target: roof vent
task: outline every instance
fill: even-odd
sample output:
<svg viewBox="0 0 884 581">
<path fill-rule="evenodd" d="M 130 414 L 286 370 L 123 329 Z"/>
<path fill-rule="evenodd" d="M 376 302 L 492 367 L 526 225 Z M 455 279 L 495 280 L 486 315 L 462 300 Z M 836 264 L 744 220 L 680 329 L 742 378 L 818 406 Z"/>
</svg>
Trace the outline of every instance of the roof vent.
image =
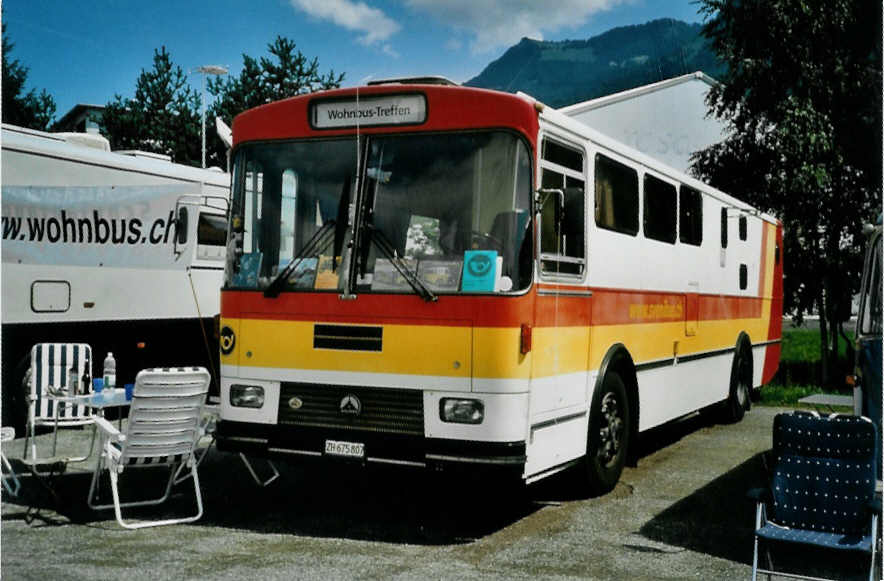
<svg viewBox="0 0 884 581">
<path fill-rule="evenodd" d="M 377 85 L 394 84 L 414 84 L 433 85 L 454 86 L 458 86 L 458 84 L 451 80 L 441 76 L 423 76 L 419 77 L 408 77 L 385 79 L 381 79 L 370 81 L 367 84 L 371 86 Z"/>
<path fill-rule="evenodd" d="M 154 159 L 155 160 L 171 162 L 171 156 L 157 153 L 139 150 L 119 150 L 113 152 L 118 154 L 130 156 L 138 158 Z"/>
<path fill-rule="evenodd" d="M 99 134 L 90 133 L 62 132 L 53 134 L 63 139 L 68 143 L 79 145 L 96 149 L 103 151 L 111 151 L 109 140 Z"/>
</svg>

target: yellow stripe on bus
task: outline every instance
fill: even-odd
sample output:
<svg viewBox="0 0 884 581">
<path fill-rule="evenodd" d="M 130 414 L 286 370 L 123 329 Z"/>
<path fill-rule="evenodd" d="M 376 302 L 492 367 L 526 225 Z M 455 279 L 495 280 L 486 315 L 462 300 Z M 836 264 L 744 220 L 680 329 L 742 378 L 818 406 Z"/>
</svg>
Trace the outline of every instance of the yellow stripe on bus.
<svg viewBox="0 0 884 581">
<path fill-rule="evenodd" d="M 542 327 L 533 329 L 532 349 L 526 356 L 520 353 L 520 328 L 472 328 L 468 326 L 383 325 L 383 348 L 381 352 L 313 348 L 314 322 L 247 319 L 225 319 L 224 324 L 236 329 L 238 338 L 233 353 L 222 357 L 222 364 L 277 368 L 440 376 L 445 377 L 496 379 L 519 379 L 538 378 L 597 369 L 610 346 L 620 342 L 628 349 L 636 364 L 735 347 L 739 331 L 746 331 L 753 342 L 766 340 L 770 303 L 765 300 L 761 318 L 700 321 L 696 336 L 686 337 L 684 321 L 658 323 L 583 327 Z"/>
</svg>

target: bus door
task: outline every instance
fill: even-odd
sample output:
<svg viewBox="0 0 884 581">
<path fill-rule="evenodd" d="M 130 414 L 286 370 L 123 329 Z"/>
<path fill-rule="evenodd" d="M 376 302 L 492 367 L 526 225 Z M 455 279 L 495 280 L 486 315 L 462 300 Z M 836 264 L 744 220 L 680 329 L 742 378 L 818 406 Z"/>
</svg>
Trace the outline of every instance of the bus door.
<svg viewBox="0 0 884 581">
<path fill-rule="evenodd" d="M 586 201 L 585 156 L 582 148 L 550 137 L 541 139 L 540 186 L 537 197 L 539 232 L 539 268 L 540 278 L 535 305 L 535 327 L 532 365 L 531 444 L 539 449 L 537 454 L 529 454 L 528 474 L 565 461 L 584 453 L 579 447 L 585 441 L 585 414 L 581 414 L 579 408 L 585 407 L 590 335 L 589 319 L 591 294 L 583 284 L 586 273 Z M 564 432 L 574 431 L 574 439 Z M 570 442 L 576 443 L 573 451 Z"/>
</svg>

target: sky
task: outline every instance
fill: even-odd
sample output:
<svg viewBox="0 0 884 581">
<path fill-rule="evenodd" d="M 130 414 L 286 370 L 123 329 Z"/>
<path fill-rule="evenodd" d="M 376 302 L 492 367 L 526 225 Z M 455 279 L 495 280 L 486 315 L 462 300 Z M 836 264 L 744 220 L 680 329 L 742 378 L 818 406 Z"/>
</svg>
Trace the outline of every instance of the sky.
<svg viewBox="0 0 884 581">
<path fill-rule="evenodd" d="M 154 50 L 165 45 L 173 62 L 189 73 L 200 65 L 221 65 L 237 76 L 242 68 L 242 54 L 257 58 L 267 55 L 267 46 L 279 35 L 292 39 L 305 57 L 318 59 L 320 72 L 345 73 L 344 86 L 363 84 L 367 80 L 411 76 L 441 75 L 459 83 L 471 79 L 523 37 L 547 40 L 586 39 L 618 26 L 638 24 L 665 17 L 700 23 L 696 0 L 400 0 L 218 0 L 199 2 L 160 0 L 4 0 L 1 17 L 13 46 L 11 56 L 30 69 L 26 89 L 45 89 L 56 99 L 58 119 L 78 103 L 103 105 L 118 95 L 131 98 L 139 72 L 151 69 Z M 195 72 L 188 75 L 191 83 L 199 92 L 202 78 Z"/>
</svg>

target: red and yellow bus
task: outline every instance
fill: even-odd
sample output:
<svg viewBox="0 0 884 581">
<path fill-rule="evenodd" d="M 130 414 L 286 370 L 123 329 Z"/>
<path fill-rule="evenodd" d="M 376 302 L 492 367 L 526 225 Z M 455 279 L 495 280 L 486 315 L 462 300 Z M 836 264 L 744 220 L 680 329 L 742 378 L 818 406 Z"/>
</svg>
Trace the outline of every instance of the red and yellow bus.
<svg viewBox="0 0 884 581">
<path fill-rule="evenodd" d="M 782 224 L 748 205 L 614 141 L 531 98 L 425 79 L 384 83 L 299 96 L 246 111 L 234 120 L 232 199 L 225 282 L 221 300 L 221 418 L 217 439 L 222 449 L 275 458 L 319 458 L 436 468 L 494 468 L 532 482 L 571 466 L 592 492 L 606 492 L 616 484 L 628 453 L 641 432 L 713 405 L 732 421 L 740 420 L 749 406 L 751 391 L 771 379 L 779 362 L 782 303 Z"/>
</svg>

